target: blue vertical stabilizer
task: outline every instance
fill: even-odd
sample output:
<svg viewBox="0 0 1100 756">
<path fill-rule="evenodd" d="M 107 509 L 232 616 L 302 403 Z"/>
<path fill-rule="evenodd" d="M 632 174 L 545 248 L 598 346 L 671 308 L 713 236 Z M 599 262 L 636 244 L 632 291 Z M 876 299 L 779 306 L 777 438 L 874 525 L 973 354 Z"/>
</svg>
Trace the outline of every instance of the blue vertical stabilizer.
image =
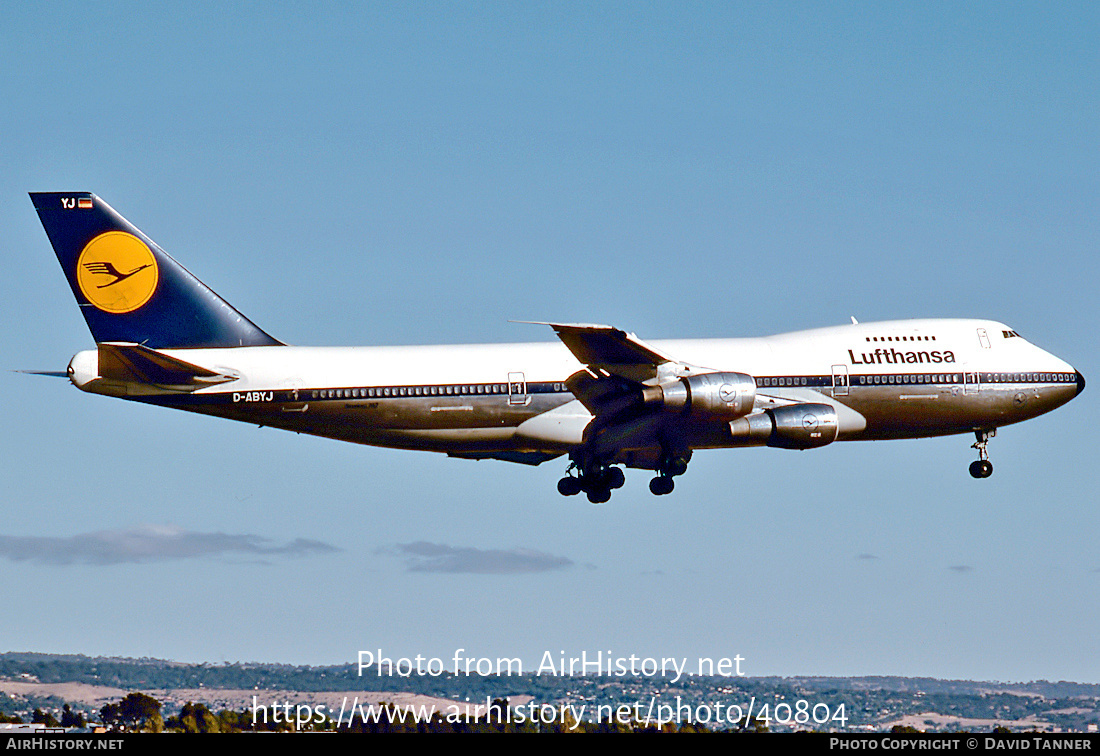
<svg viewBox="0 0 1100 756">
<path fill-rule="evenodd" d="M 101 199 L 87 191 L 62 193 L 30 193 L 31 198 L 95 341 L 137 343 L 153 349 L 281 345 L 202 283 Z"/>
</svg>

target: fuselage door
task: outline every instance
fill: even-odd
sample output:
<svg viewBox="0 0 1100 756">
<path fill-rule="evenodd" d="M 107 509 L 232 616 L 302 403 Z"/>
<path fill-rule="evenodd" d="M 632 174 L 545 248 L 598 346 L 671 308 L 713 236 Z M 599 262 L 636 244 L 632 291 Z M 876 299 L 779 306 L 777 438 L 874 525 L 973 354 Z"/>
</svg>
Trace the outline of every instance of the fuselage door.
<svg viewBox="0 0 1100 756">
<path fill-rule="evenodd" d="M 510 372 L 508 375 L 508 403 L 511 405 L 526 405 L 529 400 L 526 386 L 525 377 L 523 372 Z"/>
<path fill-rule="evenodd" d="M 839 396 L 849 396 L 849 377 L 846 364 L 832 365 L 832 394 L 834 397 Z"/>
<path fill-rule="evenodd" d="M 309 406 L 301 389 L 303 383 L 301 378 L 294 377 L 284 381 L 289 390 L 285 400 L 281 405 L 280 409 L 284 412 L 306 412 Z"/>
<path fill-rule="evenodd" d="M 990 341 L 988 337 L 987 330 L 983 328 L 978 328 L 977 333 L 978 339 L 980 344 L 983 349 L 990 349 L 991 345 Z"/>
<path fill-rule="evenodd" d="M 964 394 L 972 394 L 980 392 L 980 372 L 963 372 L 964 390 Z"/>
</svg>

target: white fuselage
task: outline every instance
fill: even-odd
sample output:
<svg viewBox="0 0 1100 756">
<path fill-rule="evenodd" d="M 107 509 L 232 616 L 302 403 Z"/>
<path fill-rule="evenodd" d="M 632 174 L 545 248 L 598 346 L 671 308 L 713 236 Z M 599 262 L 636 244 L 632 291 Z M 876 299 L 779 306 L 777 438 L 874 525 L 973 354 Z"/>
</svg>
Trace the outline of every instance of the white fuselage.
<svg viewBox="0 0 1100 756">
<path fill-rule="evenodd" d="M 189 391 L 122 384 L 99 377 L 97 352 L 78 353 L 69 368 L 73 383 L 85 390 L 365 444 L 446 452 L 466 456 L 534 455 L 529 462 L 556 456 L 581 445 L 592 416 L 565 385 L 568 378 L 585 368 L 561 342 L 513 344 L 336 348 L 287 346 L 162 350 L 165 354 L 235 378 L 226 382 Z M 1024 340 L 1002 323 L 980 320 L 914 320 L 846 325 L 759 338 L 652 341 L 654 347 L 684 363 L 715 371 L 735 371 L 752 377 L 757 385 L 753 412 L 787 404 L 815 403 L 833 406 L 839 418 L 838 440 L 922 437 L 992 429 L 1042 414 L 1072 399 L 1084 384 L 1074 367 Z M 724 424 L 705 423 L 687 435 L 691 448 L 747 445 Z"/>
</svg>

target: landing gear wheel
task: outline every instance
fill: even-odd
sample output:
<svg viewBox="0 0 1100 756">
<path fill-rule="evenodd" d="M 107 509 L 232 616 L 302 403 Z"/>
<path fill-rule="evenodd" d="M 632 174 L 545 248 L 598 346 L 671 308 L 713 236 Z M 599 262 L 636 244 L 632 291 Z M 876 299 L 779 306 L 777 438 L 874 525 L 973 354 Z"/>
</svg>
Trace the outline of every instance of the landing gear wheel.
<svg viewBox="0 0 1100 756">
<path fill-rule="evenodd" d="M 670 477 L 683 475 L 687 472 L 688 460 L 683 457 L 676 457 L 667 461 L 663 468 L 666 475 Z"/>
<path fill-rule="evenodd" d="M 971 476 L 977 479 L 986 478 L 990 477 L 993 472 L 993 465 L 987 460 L 978 460 L 970 464 L 969 471 Z"/>
<path fill-rule="evenodd" d="M 978 451 L 979 459 L 970 465 L 969 470 L 971 476 L 978 479 L 991 477 L 994 468 L 988 458 L 987 446 L 988 440 L 996 434 L 995 428 L 989 430 L 981 430 L 975 431 L 976 442 L 971 446 Z"/>
<path fill-rule="evenodd" d="M 674 477 L 682 475 L 686 473 L 692 455 L 690 449 L 679 452 L 673 452 L 665 451 L 662 456 L 656 468 L 657 473 L 663 477 Z"/>
<path fill-rule="evenodd" d="M 581 490 L 581 480 L 575 477 L 567 475 L 558 481 L 557 488 L 558 492 L 564 496 L 572 496 L 578 494 Z"/>
<path fill-rule="evenodd" d="M 594 488 L 587 491 L 587 497 L 591 504 L 602 504 L 608 502 L 611 497 L 610 489 L 604 488 Z"/>
<path fill-rule="evenodd" d="M 607 481 L 607 485 L 609 489 L 620 489 L 625 483 L 625 474 L 619 467 L 609 467 L 606 473 Z"/>
<path fill-rule="evenodd" d="M 625 484 L 625 475 L 622 469 L 596 460 L 571 458 L 572 462 L 568 468 L 565 476 L 558 481 L 557 486 L 558 492 L 564 496 L 572 496 L 584 491 L 591 503 L 601 504 L 610 500 L 612 490 L 620 488 Z"/>
<path fill-rule="evenodd" d="M 672 492 L 675 484 L 673 478 L 668 476 L 658 476 L 650 480 L 649 486 L 651 493 L 655 495 L 666 495 Z"/>
</svg>

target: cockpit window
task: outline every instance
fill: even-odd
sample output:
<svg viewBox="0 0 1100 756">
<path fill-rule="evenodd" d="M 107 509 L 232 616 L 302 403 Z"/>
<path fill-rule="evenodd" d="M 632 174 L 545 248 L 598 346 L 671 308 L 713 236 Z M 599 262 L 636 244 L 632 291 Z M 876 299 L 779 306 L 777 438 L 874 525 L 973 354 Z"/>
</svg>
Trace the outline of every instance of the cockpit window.
<svg viewBox="0 0 1100 756">
<path fill-rule="evenodd" d="M 1003 336 L 1005 338 L 1019 337 L 1019 335 L 1016 331 L 1012 330 L 1002 330 Z"/>
</svg>

